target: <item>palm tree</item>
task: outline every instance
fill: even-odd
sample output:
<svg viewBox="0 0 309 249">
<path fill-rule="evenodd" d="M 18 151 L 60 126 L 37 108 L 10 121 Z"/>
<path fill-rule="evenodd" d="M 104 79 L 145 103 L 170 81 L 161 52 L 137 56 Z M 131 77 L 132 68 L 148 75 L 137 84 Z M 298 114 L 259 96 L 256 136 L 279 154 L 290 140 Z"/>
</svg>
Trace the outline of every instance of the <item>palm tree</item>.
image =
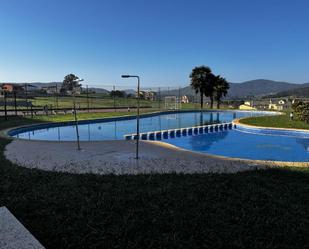
<svg viewBox="0 0 309 249">
<path fill-rule="evenodd" d="M 221 99 L 227 95 L 229 87 L 229 83 L 227 82 L 225 78 L 224 78 L 219 75 L 214 77 L 214 95 L 215 99 L 217 102 L 217 109 L 220 109 Z"/>
<path fill-rule="evenodd" d="M 211 69 L 209 67 L 205 66 L 198 66 L 200 67 L 195 67 L 192 71 L 190 75 L 191 83 L 191 87 L 195 90 L 196 94 L 200 93 L 200 104 L 202 110 L 203 108 L 203 97 L 207 90 L 208 77 L 211 73 Z"/>
<path fill-rule="evenodd" d="M 214 89 L 216 77 L 213 73 L 210 73 L 207 75 L 205 89 L 204 94 L 205 96 L 210 98 L 210 108 L 213 109 L 214 97 L 214 95 L 215 89 Z"/>
</svg>

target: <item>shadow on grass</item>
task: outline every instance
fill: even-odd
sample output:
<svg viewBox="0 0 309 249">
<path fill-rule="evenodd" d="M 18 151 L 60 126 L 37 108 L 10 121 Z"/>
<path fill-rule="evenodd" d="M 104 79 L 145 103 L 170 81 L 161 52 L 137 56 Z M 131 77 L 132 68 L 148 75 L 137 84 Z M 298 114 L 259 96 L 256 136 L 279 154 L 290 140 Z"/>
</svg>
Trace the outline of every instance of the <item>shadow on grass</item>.
<svg viewBox="0 0 309 249">
<path fill-rule="evenodd" d="M 278 169 L 230 174 L 206 174 L 184 175 L 180 174 L 121 176 L 74 175 L 26 169 L 15 165 L 5 160 L 2 153 L 8 141 L 0 138 L 0 206 L 7 206 L 13 213 L 39 240 L 47 248 L 211 248 L 304 248 L 309 245 L 308 227 L 309 213 L 309 178 L 308 169 L 294 171 L 287 169 Z"/>
</svg>

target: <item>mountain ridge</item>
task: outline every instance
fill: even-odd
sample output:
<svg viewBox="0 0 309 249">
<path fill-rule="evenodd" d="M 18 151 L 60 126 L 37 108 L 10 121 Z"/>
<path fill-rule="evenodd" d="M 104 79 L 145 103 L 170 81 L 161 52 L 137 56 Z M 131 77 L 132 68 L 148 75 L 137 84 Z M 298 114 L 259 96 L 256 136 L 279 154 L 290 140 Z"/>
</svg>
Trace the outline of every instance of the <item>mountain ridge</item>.
<svg viewBox="0 0 309 249">
<path fill-rule="evenodd" d="M 277 97 L 275 98 L 287 97 L 292 96 L 298 98 L 309 98 L 309 83 L 306 83 L 301 86 L 303 87 L 297 88 L 296 88 L 284 91 L 281 91 L 275 94 L 267 96 L 268 97 Z"/>
<path fill-rule="evenodd" d="M 309 86 L 309 83 L 305 83 L 301 84 L 287 82 L 281 81 L 276 81 L 264 79 L 257 79 L 255 80 L 251 80 L 239 83 L 234 83 L 230 82 L 230 88 L 228 93 L 227 98 L 233 99 L 242 98 L 248 98 L 261 97 L 269 95 L 274 95 L 280 92 L 295 89 L 301 88 Z M 188 86 L 180 89 L 181 95 L 188 95 L 190 96 L 195 95 L 195 91 L 190 87 L 192 86 Z M 161 94 L 163 95 L 179 95 L 179 89 L 176 90 L 166 91 Z"/>
</svg>

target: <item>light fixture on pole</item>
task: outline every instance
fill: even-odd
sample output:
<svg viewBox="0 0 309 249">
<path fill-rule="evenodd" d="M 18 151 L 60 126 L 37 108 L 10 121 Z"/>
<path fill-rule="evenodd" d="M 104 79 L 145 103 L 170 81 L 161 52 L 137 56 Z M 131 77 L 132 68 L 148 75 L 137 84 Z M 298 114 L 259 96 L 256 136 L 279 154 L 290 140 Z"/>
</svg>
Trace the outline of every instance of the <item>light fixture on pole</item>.
<svg viewBox="0 0 309 249">
<path fill-rule="evenodd" d="M 135 159 L 139 159 L 139 140 L 140 134 L 139 130 L 140 110 L 140 77 L 136 75 L 123 75 L 120 77 L 125 78 L 137 78 L 138 83 L 137 88 L 137 116 L 136 133 L 137 134 L 136 141 L 136 155 Z"/>
</svg>

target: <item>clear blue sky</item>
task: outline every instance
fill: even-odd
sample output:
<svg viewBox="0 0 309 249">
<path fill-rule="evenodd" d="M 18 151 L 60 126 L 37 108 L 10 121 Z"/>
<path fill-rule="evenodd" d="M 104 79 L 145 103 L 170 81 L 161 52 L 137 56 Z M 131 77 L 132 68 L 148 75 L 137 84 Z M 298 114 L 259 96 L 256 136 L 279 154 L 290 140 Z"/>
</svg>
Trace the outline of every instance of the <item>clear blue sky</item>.
<svg viewBox="0 0 309 249">
<path fill-rule="evenodd" d="M 194 66 L 204 64 L 210 66 L 216 74 L 221 74 L 232 82 L 237 82 L 259 78 L 296 82 L 296 83 L 309 82 L 309 1 L 291 0 L 159 0 L 152 1 L 138 0 L 24 0 L 0 0 L 0 82 L 38 82 L 62 81 L 65 74 L 74 73 L 83 78 L 92 85 L 117 84 L 123 85 L 129 82 L 119 78 L 122 73 L 133 73 L 142 75 L 143 83 L 150 86 L 183 85 L 188 84 L 188 75 Z"/>
</svg>

